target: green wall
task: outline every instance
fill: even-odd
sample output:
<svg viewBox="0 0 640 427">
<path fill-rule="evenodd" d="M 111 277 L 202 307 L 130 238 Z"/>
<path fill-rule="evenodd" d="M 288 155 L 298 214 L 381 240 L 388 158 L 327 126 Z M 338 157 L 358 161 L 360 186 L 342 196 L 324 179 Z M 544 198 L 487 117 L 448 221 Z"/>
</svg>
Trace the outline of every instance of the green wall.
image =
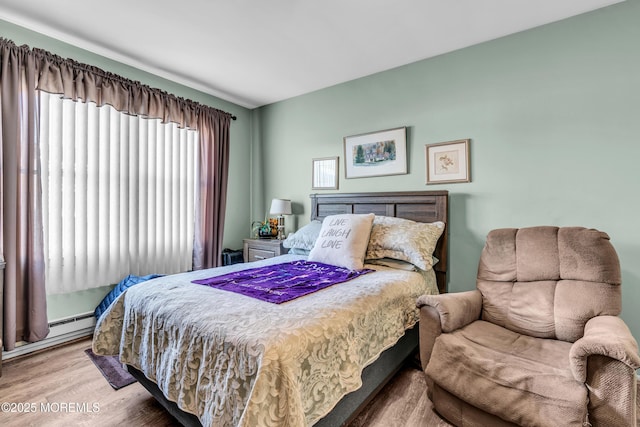
<svg viewBox="0 0 640 427">
<path fill-rule="evenodd" d="M 0 36 L 13 41 L 18 45 L 26 44 L 30 46 L 44 49 L 56 54 L 83 62 L 143 83 L 149 86 L 162 89 L 169 93 L 199 102 L 231 113 L 237 117 L 237 121 L 232 121 L 230 133 L 231 137 L 229 181 L 224 241 L 224 247 L 240 248 L 242 244 L 242 238 L 249 234 L 250 212 L 250 200 L 249 196 L 250 180 L 249 167 L 251 155 L 253 111 L 146 72 L 134 68 L 4 21 L 0 20 Z M 49 296 L 47 301 L 49 321 L 69 316 L 94 310 L 96 306 L 110 289 L 110 286 L 76 293 Z"/>
<path fill-rule="evenodd" d="M 249 222 L 262 218 L 271 197 L 288 197 L 294 201 L 294 214 L 286 225 L 289 231 L 308 222 L 311 190 L 311 158 L 340 155 L 340 192 L 448 189 L 450 193 L 450 292 L 473 289 L 478 259 L 487 232 L 493 228 L 538 225 L 580 225 L 607 230 L 619 254 L 623 271 L 623 317 L 638 340 L 640 334 L 640 243 L 640 227 L 637 223 L 640 145 L 640 49 L 636 46 L 640 36 L 640 0 L 629 1 L 549 25 L 280 102 L 251 111 L 203 93 L 16 26 L 0 20 L 0 36 L 69 57 L 238 115 L 231 129 L 231 156 L 225 246 L 240 248 L 242 238 L 249 235 Z M 344 180 L 343 136 L 407 125 L 409 174 L 396 176 Z M 471 138 L 472 183 L 425 186 L 424 144 Z M 106 291 L 101 290 L 61 296 L 49 299 L 49 319 L 93 310 Z"/>
<path fill-rule="evenodd" d="M 450 292 L 474 289 L 478 258 L 488 231 L 495 228 L 546 225 L 594 227 L 608 232 L 620 256 L 623 274 L 623 316 L 636 338 L 640 340 L 640 252 L 639 200 L 640 118 L 640 1 L 630 1 L 552 24 L 266 106 L 259 110 L 264 173 L 263 198 L 288 197 L 296 204 L 291 228 L 307 223 L 310 212 L 311 158 L 340 155 L 340 192 L 415 190 L 450 190 Z M 343 136 L 407 125 L 409 174 L 374 178 L 344 179 Z M 465 138 L 471 138 L 472 183 L 425 185 L 424 145 Z"/>
</svg>

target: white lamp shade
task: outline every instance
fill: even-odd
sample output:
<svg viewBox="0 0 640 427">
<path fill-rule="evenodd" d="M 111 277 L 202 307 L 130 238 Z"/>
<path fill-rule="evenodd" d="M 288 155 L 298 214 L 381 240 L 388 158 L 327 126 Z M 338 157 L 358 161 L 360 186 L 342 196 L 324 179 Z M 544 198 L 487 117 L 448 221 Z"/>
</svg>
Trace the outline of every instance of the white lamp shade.
<svg viewBox="0 0 640 427">
<path fill-rule="evenodd" d="M 275 215 L 291 215 L 291 201 L 287 199 L 273 199 L 271 203 L 270 214 Z"/>
</svg>

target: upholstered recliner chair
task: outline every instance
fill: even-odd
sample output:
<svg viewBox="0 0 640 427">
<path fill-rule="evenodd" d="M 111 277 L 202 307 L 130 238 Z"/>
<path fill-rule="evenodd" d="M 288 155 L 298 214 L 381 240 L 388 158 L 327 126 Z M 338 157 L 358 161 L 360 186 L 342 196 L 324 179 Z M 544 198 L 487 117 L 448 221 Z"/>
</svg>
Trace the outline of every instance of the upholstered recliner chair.
<svg viewBox="0 0 640 427">
<path fill-rule="evenodd" d="M 621 275 L 618 257 L 606 233 L 578 227 L 545 227 L 498 229 L 490 232 L 480 258 L 476 287 L 474 291 L 420 297 L 420 353 L 427 380 L 429 395 L 437 412 L 451 423 L 460 426 L 636 426 L 636 407 L 637 379 L 634 371 L 640 367 L 637 344 L 626 325 L 618 316 L 621 311 Z"/>
</svg>

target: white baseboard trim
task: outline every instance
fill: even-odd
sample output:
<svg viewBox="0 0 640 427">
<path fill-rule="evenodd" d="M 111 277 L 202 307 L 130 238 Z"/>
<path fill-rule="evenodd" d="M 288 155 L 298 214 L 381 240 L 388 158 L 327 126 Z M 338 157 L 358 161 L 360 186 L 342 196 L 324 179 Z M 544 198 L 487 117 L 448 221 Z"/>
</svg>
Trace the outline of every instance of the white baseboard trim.
<svg viewBox="0 0 640 427">
<path fill-rule="evenodd" d="M 2 352 L 2 361 L 7 360 L 58 345 L 81 338 L 89 336 L 93 334 L 95 327 L 96 320 L 92 313 L 84 313 L 79 315 L 53 321 L 49 323 L 50 329 L 49 335 L 43 340 L 32 343 L 23 343 L 17 346 L 14 350 Z"/>
</svg>

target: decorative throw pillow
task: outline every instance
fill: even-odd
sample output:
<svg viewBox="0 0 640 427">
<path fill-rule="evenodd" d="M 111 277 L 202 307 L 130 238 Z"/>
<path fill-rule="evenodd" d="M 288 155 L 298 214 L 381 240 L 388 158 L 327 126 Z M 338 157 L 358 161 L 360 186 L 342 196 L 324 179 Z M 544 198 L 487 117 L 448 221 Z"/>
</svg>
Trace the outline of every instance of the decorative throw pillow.
<svg viewBox="0 0 640 427">
<path fill-rule="evenodd" d="M 417 271 L 416 266 L 411 263 L 391 258 L 384 258 L 380 259 L 367 259 L 364 261 L 368 264 L 371 264 L 384 266 L 395 269 L 407 271 Z"/>
<path fill-rule="evenodd" d="M 322 222 L 318 220 L 314 220 L 302 227 L 294 233 L 290 234 L 284 241 L 282 245 L 286 248 L 299 249 L 310 251 L 313 247 L 320 233 Z"/>
<path fill-rule="evenodd" d="M 444 222 L 422 223 L 400 218 L 377 216 L 372 227 L 371 234 L 366 254 L 366 259 L 374 259 L 391 258 L 409 262 L 423 270 L 427 270 L 433 267 L 433 254 L 438 240 L 444 230 Z"/>
<path fill-rule="evenodd" d="M 319 237 L 309 255 L 308 260 L 343 267 L 352 270 L 361 270 L 364 266 L 364 258 L 374 217 L 374 214 L 342 214 L 327 216 L 323 222 Z"/>
<path fill-rule="evenodd" d="M 308 256 L 310 252 L 310 250 L 298 248 L 290 248 L 288 252 L 290 254 L 295 255 L 299 255 Z"/>
</svg>

